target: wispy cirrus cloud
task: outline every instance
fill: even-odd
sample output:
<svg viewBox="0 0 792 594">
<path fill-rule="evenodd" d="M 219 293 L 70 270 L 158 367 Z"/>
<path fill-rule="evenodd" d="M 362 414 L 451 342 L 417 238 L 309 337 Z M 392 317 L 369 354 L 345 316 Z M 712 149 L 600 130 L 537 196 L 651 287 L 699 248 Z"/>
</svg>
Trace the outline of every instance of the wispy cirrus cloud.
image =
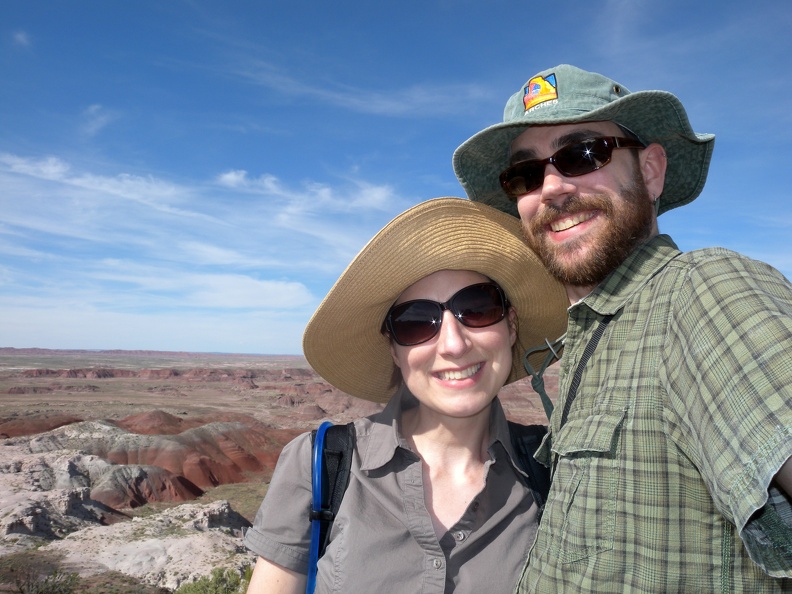
<svg viewBox="0 0 792 594">
<path fill-rule="evenodd" d="M 394 200 L 397 200 L 394 189 L 389 185 L 374 184 L 347 176 L 340 178 L 341 183 L 345 182 L 344 187 L 334 187 L 328 184 L 306 181 L 300 189 L 288 188 L 274 175 L 264 174 L 257 177 L 250 176 L 246 170 L 229 170 L 218 175 L 214 180 L 218 185 L 239 191 L 282 198 L 289 203 L 289 207 L 299 212 L 321 211 L 342 212 L 358 212 L 362 210 L 377 211 L 393 210 Z"/>
<path fill-rule="evenodd" d="M 354 112 L 393 117 L 444 117 L 471 113 L 479 105 L 492 98 L 491 89 L 475 84 L 414 84 L 401 88 L 369 89 L 327 80 L 320 83 L 314 80 L 306 81 L 285 73 L 280 67 L 262 60 L 248 59 L 238 63 L 225 73 L 289 97 L 306 98 L 310 101 L 334 105 Z"/>
<path fill-rule="evenodd" d="M 208 180 L 176 183 L 149 175 L 105 174 L 82 170 L 57 156 L 27 157 L 6 153 L 0 154 L 0 183 L 5 189 L 0 201 L 4 214 L 0 235 L 0 265 L 5 264 L 12 294 L 40 298 L 56 307 L 68 303 L 92 303 L 99 309 L 115 309 L 130 303 L 136 307 L 237 308 L 294 308 L 307 311 L 317 298 L 302 279 L 313 278 L 327 287 L 353 256 L 383 224 L 408 204 L 389 187 L 354 178 L 340 178 L 337 186 L 308 180 L 295 187 L 269 174 L 252 176 L 239 169 L 227 170 Z"/>
<path fill-rule="evenodd" d="M 191 203 L 195 190 L 189 187 L 172 183 L 150 175 L 146 176 L 124 173 L 110 176 L 85 172 L 73 172 L 71 164 L 55 156 L 37 157 L 23 157 L 7 153 L 0 153 L 0 173 L 18 174 L 24 177 L 58 183 L 62 190 L 68 188 L 84 190 L 80 202 L 84 206 L 90 203 L 106 203 L 109 196 L 138 203 L 174 216 L 186 217 L 206 218 L 207 214 L 177 206 Z M 76 199 L 74 193 L 65 193 L 61 193 Z"/>
<path fill-rule="evenodd" d="M 28 32 L 22 30 L 19 30 L 12 32 L 11 37 L 12 44 L 18 47 L 27 48 L 32 47 L 32 40 Z"/>
<path fill-rule="evenodd" d="M 118 113 L 110 110 L 100 104 L 92 104 L 83 110 L 81 117 L 81 132 L 86 136 L 91 137 L 95 136 L 111 123 L 120 117 Z"/>
</svg>

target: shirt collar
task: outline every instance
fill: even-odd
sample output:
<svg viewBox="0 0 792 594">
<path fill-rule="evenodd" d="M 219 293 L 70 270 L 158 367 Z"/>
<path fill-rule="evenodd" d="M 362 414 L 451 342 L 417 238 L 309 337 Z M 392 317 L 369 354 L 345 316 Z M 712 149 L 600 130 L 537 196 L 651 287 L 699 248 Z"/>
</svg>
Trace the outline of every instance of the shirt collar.
<svg viewBox="0 0 792 594">
<path fill-rule="evenodd" d="M 570 308 L 570 312 L 579 306 L 584 305 L 601 315 L 611 315 L 622 309 L 629 300 L 649 282 L 652 277 L 665 267 L 669 261 L 682 253 L 669 235 L 658 235 L 638 247 L 588 295 Z"/>
<path fill-rule="evenodd" d="M 365 432 L 357 434 L 357 447 L 361 460 L 361 470 L 368 471 L 382 467 L 392 459 L 399 447 L 408 448 L 407 441 L 401 436 L 400 427 L 402 411 L 417 405 L 416 399 L 406 388 L 402 387 L 391 397 L 386 406 L 381 412 L 371 417 L 371 422 L 365 424 Z"/>
<path fill-rule="evenodd" d="M 409 451 L 409 446 L 400 429 L 402 412 L 418 404 L 416 398 L 405 388 L 401 388 L 390 399 L 383 411 L 375 415 L 365 430 L 357 435 L 357 446 L 361 461 L 361 470 L 368 471 L 380 468 L 392 460 L 400 447 Z M 492 457 L 496 459 L 497 448 L 492 448 L 497 441 L 503 446 L 516 468 L 520 468 L 514 462 L 516 456 L 512 448 L 507 420 L 499 399 L 495 397 L 491 406 L 488 449 Z"/>
</svg>

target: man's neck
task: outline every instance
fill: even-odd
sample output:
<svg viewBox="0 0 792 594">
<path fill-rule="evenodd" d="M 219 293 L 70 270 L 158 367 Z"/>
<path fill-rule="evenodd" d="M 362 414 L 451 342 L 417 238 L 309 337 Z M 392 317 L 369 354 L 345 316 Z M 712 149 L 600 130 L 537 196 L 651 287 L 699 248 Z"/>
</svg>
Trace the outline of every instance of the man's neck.
<svg viewBox="0 0 792 594">
<path fill-rule="evenodd" d="M 593 291 L 596 285 L 588 286 L 585 287 L 569 285 L 564 285 L 569 299 L 570 305 L 573 305 L 585 297 Z"/>
</svg>

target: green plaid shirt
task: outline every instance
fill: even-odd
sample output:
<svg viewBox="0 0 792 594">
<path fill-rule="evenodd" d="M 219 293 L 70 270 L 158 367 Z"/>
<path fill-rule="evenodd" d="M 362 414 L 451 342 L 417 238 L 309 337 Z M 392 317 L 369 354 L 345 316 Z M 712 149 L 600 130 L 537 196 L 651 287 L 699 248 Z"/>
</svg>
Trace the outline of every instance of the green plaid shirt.
<svg viewBox="0 0 792 594">
<path fill-rule="evenodd" d="M 536 457 L 556 466 L 552 489 L 517 592 L 594 592 L 792 592 L 792 580 L 773 576 L 792 577 L 792 512 L 789 499 L 768 484 L 792 452 L 792 285 L 772 267 L 720 248 L 681 253 L 669 237 L 660 235 L 639 248 L 592 293 L 570 308 L 568 329 L 560 372 L 559 401 L 551 420 L 551 432 Z M 561 414 L 577 364 L 601 318 L 614 315 L 585 369 L 566 423 L 560 428 Z"/>
</svg>

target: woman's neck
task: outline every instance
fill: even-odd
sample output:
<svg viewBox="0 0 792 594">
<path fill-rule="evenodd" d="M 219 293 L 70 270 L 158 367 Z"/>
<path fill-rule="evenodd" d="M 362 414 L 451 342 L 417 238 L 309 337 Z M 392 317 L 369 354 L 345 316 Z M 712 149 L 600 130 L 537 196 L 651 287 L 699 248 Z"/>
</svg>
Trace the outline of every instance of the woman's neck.
<svg viewBox="0 0 792 594">
<path fill-rule="evenodd" d="M 488 451 L 489 435 L 489 408 L 473 418 L 438 420 L 433 414 L 422 414 L 420 405 L 415 408 L 405 411 L 402 420 L 402 432 L 413 450 L 421 459 L 425 502 L 438 540 L 459 520 L 484 487 L 485 464 L 490 458 Z"/>
<path fill-rule="evenodd" d="M 458 462 L 470 457 L 484 463 L 489 458 L 487 451 L 489 443 L 490 406 L 474 417 L 456 418 L 438 415 L 420 404 L 416 407 L 403 412 L 401 427 L 404 436 L 422 458 L 450 457 Z"/>
</svg>

